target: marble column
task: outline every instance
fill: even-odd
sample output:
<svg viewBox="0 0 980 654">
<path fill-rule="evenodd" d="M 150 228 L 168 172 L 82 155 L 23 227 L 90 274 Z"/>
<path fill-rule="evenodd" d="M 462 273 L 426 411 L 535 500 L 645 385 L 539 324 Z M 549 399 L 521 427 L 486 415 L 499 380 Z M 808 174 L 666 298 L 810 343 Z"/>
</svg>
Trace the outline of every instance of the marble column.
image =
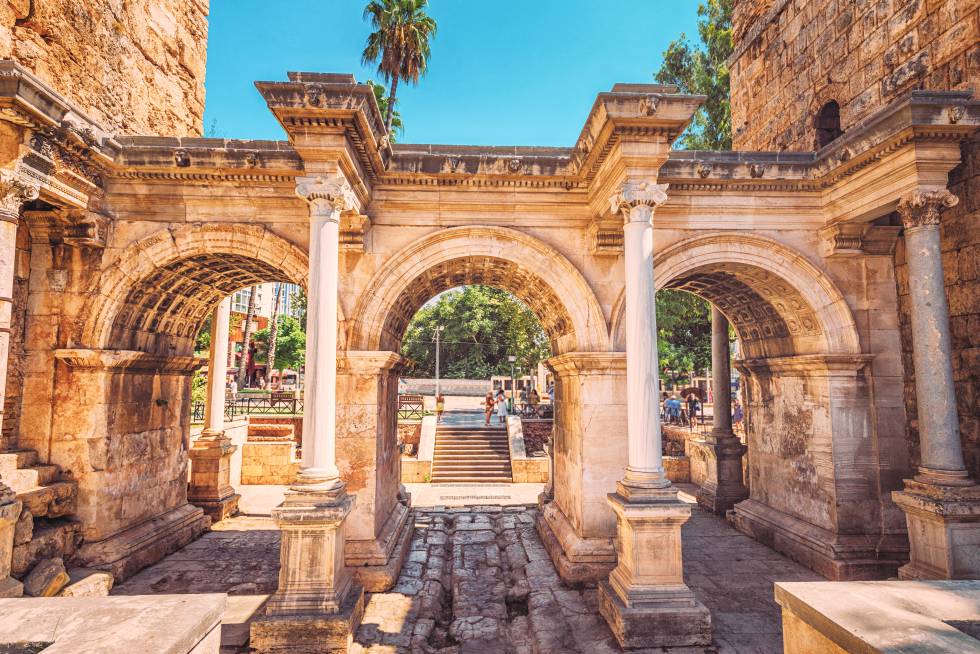
<svg viewBox="0 0 980 654">
<path fill-rule="evenodd" d="M 16 241 L 20 210 L 23 204 L 37 198 L 39 194 L 39 188 L 12 170 L 0 170 L 0 427 L 2 427 L 5 398 L 10 336 L 13 307 L 13 289 L 16 255 Z M 10 576 L 15 525 L 20 516 L 22 503 L 16 499 L 15 492 L 0 479 L 0 597 L 18 597 L 22 595 L 22 584 Z"/>
<path fill-rule="evenodd" d="M 920 467 L 914 479 L 906 480 L 904 491 L 893 492 L 893 499 L 906 513 L 910 542 L 910 563 L 899 570 L 900 577 L 910 579 L 980 579 L 980 489 L 969 476 L 963 459 L 951 358 L 949 314 L 943 275 L 940 219 L 943 211 L 958 204 L 958 198 L 945 189 L 925 192 L 914 192 L 900 201 L 898 210 L 903 222 L 909 286 L 910 311 L 920 451 Z"/>
<path fill-rule="evenodd" d="M 212 314 L 210 356 L 209 360 L 205 417 L 205 427 L 189 452 L 191 467 L 188 501 L 201 508 L 216 522 L 237 513 L 240 496 L 230 484 L 231 457 L 238 448 L 224 432 L 225 385 L 227 376 L 227 360 L 231 299 L 226 297 L 219 304 Z"/>
<path fill-rule="evenodd" d="M 310 204 L 310 225 L 307 332 L 302 464 L 296 483 L 291 486 L 282 505 L 273 510 L 273 517 L 282 533 L 278 590 L 267 603 L 266 614 L 251 624 L 250 645 L 256 652 L 347 652 L 364 610 L 364 590 L 353 582 L 350 570 L 345 565 L 345 520 L 354 507 L 355 496 L 347 493 L 336 463 L 337 334 L 338 330 L 339 224 L 342 212 L 357 208 L 357 198 L 342 175 L 297 178 L 297 194 Z"/>
<path fill-rule="evenodd" d="M 667 186 L 644 181 L 627 181 L 611 199 L 612 212 L 625 216 L 624 237 L 626 300 L 626 334 L 628 463 L 624 477 L 607 499 L 617 517 L 616 568 L 599 585 L 600 609 L 622 648 L 684 647 L 703 646 L 711 643 L 710 614 L 683 581 L 681 526 L 690 518 L 691 506 L 678 500 L 662 466 L 662 437 L 659 419 L 659 374 L 653 266 L 653 214 L 667 199 Z"/>
<path fill-rule="evenodd" d="M 748 491 L 743 482 L 742 458 L 747 449 L 734 434 L 732 428 L 731 401 L 731 374 L 729 330 L 729 322 L 722 312 L 712 305 L 712 350 L 713 430 L 702 440 L 696 441 L 692 446 L 702 450 L 705 455 L 707 475 L 697 497 L 699 504 L 707 510 L 723 515 L 737 503 L 748 497 Z"/>
</svg>

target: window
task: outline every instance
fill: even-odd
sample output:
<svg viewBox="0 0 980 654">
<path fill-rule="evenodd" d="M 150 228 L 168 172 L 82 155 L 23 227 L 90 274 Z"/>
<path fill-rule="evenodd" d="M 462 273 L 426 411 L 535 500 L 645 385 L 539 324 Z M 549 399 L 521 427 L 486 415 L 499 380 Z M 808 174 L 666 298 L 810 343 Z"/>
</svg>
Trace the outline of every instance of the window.
<svg viewBox="0 0 980 654">
<path fill-rule="evenodd" d="M 845 133 L 841 130 L 840 111 L 839 104 L 835 101 L 830 101 L 821 108 L 817 116 L 815 122 L 817 143 L 817 149 L 820 149 L 831 143 Z"/>
</svg>

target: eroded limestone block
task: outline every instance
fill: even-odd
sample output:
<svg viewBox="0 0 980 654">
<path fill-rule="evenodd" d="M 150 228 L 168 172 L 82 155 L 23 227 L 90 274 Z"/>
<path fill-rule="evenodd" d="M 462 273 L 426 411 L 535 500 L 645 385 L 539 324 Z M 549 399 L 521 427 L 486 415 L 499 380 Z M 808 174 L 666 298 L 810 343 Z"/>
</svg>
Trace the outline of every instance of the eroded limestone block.
<svg viewBox="0 0 980 654">
<path fill-rule="evenodd" d="M 40 561 L 31 571 L 24 580 L 24 590 L 26 594 L 35 597 L 52 597 L 58 594 L 69 582 L 70 578 L 65 569 L 62 559 L 58 558 L 51 558 Z"/>
<path fill-rule="evenodd" d="M 61 597 L 103 597 L 108 596 L 114 582 L 113 576 L 109 573 L 102 571 L 85 568 L 73 568 L 67 572 L 71 581 L 57 594 Z"/>
<path fill-rule="evenodd" d="M 19 518 L 15 525 L 13 546 L 23 545 L 29 542 L 33 538 L 34 523 L 33 516 L 28 508 L 24 508 L 21 513 Z"/>
</svg>

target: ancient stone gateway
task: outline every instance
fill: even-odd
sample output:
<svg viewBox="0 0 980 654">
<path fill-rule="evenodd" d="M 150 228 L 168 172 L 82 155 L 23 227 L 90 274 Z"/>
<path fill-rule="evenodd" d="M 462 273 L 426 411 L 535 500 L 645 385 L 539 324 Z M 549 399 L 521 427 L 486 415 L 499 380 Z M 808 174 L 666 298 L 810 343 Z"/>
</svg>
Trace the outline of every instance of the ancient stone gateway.
<svg viewBox="0 0 980 654">
<path fill-rule="evenodd" d="M 711 470 L 701 500 L 712 511 L 727 511 L 738 528 L 835 580 L 891 576 L 910 558 L 906 519 L 931 530 L 930 547 L 912 552 L 907 576 L 943 576 L 935 557 L 956 556 L 963 543 L 941 541 L 950 524 L 929 509 L 932 485 L 966 476 L 952 419 L 922 430 L 923 464 L 917 481 L 893 499 L 910 475 L 893 250 L 904 224 L 929 280 L 942 271 L 939 247 L 931 238 L 941 212 L 956 202 L 945 189 L 948 174 L 960 161 L 960 144 L 980 126 L 980 107 L 964 93 L 911 93 L 817 153 L 702 153 L 670 149 L 702 100 L 665 86 L 620 84 L 599 95 L 573 148 L 390 145 L 371 89 L 345 74 L 290 73 L 287 81 L 256 84 L 290 140 L 273 142 L 112 135 L 14 63 L 7 62 L 0 91 L 4 132 L 2 260 L 17 289 L 0 292 L 13 323 L 6 401 L 16 407 L 4 433 L 4 449 L 30 450 L 70 474 L 76 490 L 82 560 L 124 578 L 206 530 L 207 516 L 187 499 L 187 471 L 188 439 L 190 374 L 202 363 L 193 356 L 193 341 L 205 319 L 233 290 L 264 281 L 304 283 L 310 300 L 302 471 L 276 518 L 283 531 L 281 583 L 265 618 L 254 625 L 252 646 L 271 651 L 285 639 L 308 638 L 307 647 L 324 646 L 324 633 L 346 633 L 358 619 L 363 592 L 390 587 L 403 564 L 412 530 L 410 498 L 401 490 L 395 413 L 400 342 L 412 314 L 434 294 L 475 282 L 509 290 L 536 312 L 551 342 L 558 397 L 552 490 L 543 498 L 538 530 L 562 578 L 569 584 L 599 584 L 602 611 L 623 645 L 703 644 L 709 633 L 707 614 L 683 583 L 679 531 L 689 513 L 663 475 L 659 429 L 654 290 L 675 287 L 711 301 L 719 335 L 732 323 L 744 347 L 738 364 L 747 382 L 749 489 L 741 478 L 742 447 L 722 420 L 705 446 Z M 228 446 L 217 437 L 195 448 L 219 461 Z M 727 364 L 727 338 L 718 338 L 718 358 Z M 924 301 L 918 318 L 938 321 Z"/>
</svg>

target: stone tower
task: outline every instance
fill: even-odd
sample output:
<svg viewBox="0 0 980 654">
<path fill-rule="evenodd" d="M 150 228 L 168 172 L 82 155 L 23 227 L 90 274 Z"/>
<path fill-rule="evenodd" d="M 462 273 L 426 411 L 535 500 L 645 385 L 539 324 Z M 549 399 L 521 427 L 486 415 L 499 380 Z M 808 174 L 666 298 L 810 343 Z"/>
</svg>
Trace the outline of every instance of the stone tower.
<svg viewBox="0 0 980 654">
<path fill-rule="evenodd" d="M 734 0 L 734 51 L 731 60 L 733 146 L 737 150 L 815 151 L 858 126 L 886 106 L 916 90 L 980 92 L 980 7 L 975 0 Z M 949 188 L 961 202 L 943 215 L 943 259 L 952 337 L 954 375 L 964 453 L 973 476 L 980 474 L 980 175 L 980 143 L 974 140 L 963 147 L 961 165 L 951 173 Z M 917 465 L 918 441 L 904 238 L 899 239 L 895 254 L 906 383 L 905 396 L 912 463 Z"/>
</svg>

